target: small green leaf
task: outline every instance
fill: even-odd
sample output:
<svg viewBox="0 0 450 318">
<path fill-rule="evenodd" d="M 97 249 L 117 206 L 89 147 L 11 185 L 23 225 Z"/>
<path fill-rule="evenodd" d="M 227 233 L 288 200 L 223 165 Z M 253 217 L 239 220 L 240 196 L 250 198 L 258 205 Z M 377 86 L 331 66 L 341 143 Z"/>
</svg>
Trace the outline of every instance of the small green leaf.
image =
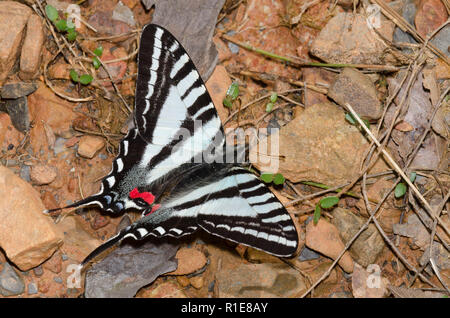
<svg viewBox="0 0 450 318">
<path fill-rule="evenodd" d="M 362 120 L 366 126 L 366 127 L 370 129 L 370 124 L 368 120 L 366 119 L 362 119 Z"/>
<path fill-rule="evenodd" d="M 58 18 L 58 11 L 54 7 L 50 5 L 46 5 L 45 7 L 45 11 L 48 18 L 53 22 Z"/>
<path fill-rule="evenodd" d="M 275 103 L 277 101 L 278 95 L 276 92 L 273 92 L 270 97 L 270 101 L 271 103 Z"/>
<path fill-rule="evenodd" d="M 96 48 L 93 53 L 97 56 L 100 57 L 101 57 L 103 52 L 103 48 L 104 47 L 100 46 Z"/>
<path fill-rule="evenodd" d="M 238 97 L 239 93 L 239 87 L 237 82 L 233 82 L 230 86 L 227 91 L 226 96 L 230 98 L 231 101 L 233 101 Z"/>
<path fill-rule="evenodd" d="M 93 62 L 94 68 L 97 69 L 101 66 L 101 63 L 97 56 L 95 56 L 95 58 L 94 56 L 92 60 Z"/>
<path fill-rule="evenodd" d="M 269 102 L 266 106 L 266 111 L 267 113 L 271 112 L 274 106 L 275 105 L 271 102 Z"/>
<path fill-rule="evenodd" d="M 274 184 L 279 185 L 283 184 L 285 182 L 285 178 L 284 177 L 281 173 L 278 173 L 274 175 L 273 180 Z"/>
<path fill-rule="evenodd" d="M 356 125 L 357 121 L 356 120 L 351 113 L 346 113 L 345 116 L 345 118 L 350 124 L 355 125 Z"/>
<path fill-rule="evenodd" d="M 405 184 L 403 183 L 398 183 L 396 187 L 395 186 L 394 194 L 396 198 L 399 198 L 403 196 L 406 192 L 407 188 Z"/>
<path fill-rule="evenodd" d="M 272 182 L 274 177 L 272 173 L 262 173 L 260 177 L 263 182 L 268 183 Z"/>
<path fill-rule="evenodd" d="M 417 174 L 416 172 L 411 172 L 410 177 L 410 181 L 413 183 L 415 181 Z"/>
<path fill-rule="evenodd" d="M 76 38 L 78 34 L 74 29 L 71 28 L 67 30 L 66 38 L 71 42 L 75 41 Z"/>
<path fill-rule="evenodd" d="M 67 24 L 66 20 L 64 20 L 60 19 L 55 22 L 55 25 L 58 30 L 58 31 L 62 32 L 67 30 Z"/>
<path fill-rule="evenodd" d="M 331 196 L 323 198 L 319 201 L 320 206 L 325 209 L 328 209 L 334 206 L 339 202 L 339 198 L 335 196 Z"/>
<path fill-rule="evenodd" d="M 225 97 L 223 101 L 223 105 L 231 109 L 232 107 L 232 102 L 229 98 Z"/>
<path fill-rule="evenodd" d="M 70 75 L 71 79 L 75 82 L 79 82 L 79 76 L 77 72 L 73 69 L 70 70 Z"/>
<path fill-rule="evenodd" d="M 313 223 L 316 225 L 318 222 L 320 218 L 321 214 L 321 209 L 319 204 L 317 204 L 314 211 L 313 219 Z"/>
<path fill-rule="evenodd" d="M 84 74 L 80 76 L 79 81 L 81 84 L 86 85 L 90 84 L 92 82 L 93 78 L 91 75 L 87 74 Z"/>
<path fill-rule="evenodd" d="M 345 116 L 345 118 L 350 124 L 355 125 L 357 124 L 357 121 L 351 113 L 346 113 Z M 370 128 L 370 124 L 368 120 L 366 119 L 360 119 L 363 121 L 367 128 Z"/>
</svg>

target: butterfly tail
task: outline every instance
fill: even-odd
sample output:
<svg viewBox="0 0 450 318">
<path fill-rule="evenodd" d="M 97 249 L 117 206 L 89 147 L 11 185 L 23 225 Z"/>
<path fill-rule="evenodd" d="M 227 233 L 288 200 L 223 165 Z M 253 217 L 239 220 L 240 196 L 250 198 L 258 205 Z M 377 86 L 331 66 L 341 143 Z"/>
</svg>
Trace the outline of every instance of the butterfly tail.
<svg viewBox="0 0 450 318">
<path fill-rule="evenodd" d="M 98 205 L 102 208 L 101 202 L 100 204 L 101 197 L 97 195 L 93 195 L 69 205 L 63 207 L 45 210 L 44 213 L 48 214 L 51 213 L 59 211 L 64 209 L 71 208 L 75 208 L 94 204 Z"/>
</svg>

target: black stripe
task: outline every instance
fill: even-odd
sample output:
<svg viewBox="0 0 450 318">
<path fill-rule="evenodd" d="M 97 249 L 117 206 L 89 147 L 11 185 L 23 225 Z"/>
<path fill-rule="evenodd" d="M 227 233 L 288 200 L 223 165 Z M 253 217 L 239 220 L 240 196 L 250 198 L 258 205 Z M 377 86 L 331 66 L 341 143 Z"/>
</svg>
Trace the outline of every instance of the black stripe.
<svg viewBox="0 0 450 318">
<path fill-rule="evenodd" d="M 200 95 L 197 99 L 192 105 L 188 107 L 188 114 L 191 116 L 193 116 L 203 108 L 207 106 L 211 103 L 212 105 L 212 101 L 209 95 L 206 90 L 206 92 Z"/>
<path fill-rule="evenodd" d="M 254 190 L 245 192 L 241 192 L 241 196 L 244 198 L 248 198 L 256 196 L 258 196 L 266 194 L 270 192 L 266 187 L 261 187 Z"/>
<path fill-rule="evenodd" d="M 185 99 L 194 88 L 198 88 L 205 85 L 204 84 L 203 81 L 199 75 L 197 79 L 189 88 L 188 88 L 181 98 L 183 100 Z M 194 103 L 195 105 L 195 102 Z"/>
</svg>

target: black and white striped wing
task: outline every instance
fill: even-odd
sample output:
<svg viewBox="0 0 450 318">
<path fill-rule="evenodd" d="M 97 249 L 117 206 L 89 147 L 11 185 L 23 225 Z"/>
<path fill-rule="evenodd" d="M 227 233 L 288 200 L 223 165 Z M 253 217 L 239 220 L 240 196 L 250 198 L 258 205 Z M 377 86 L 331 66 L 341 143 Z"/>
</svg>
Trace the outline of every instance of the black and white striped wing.
<svg viewBox="0 0 450 318">
<path fill-rule="evenodd" d="M 138 59 L 138 75 L 136 93 L 135 123 L 141 137 L 148 142 L 143 161 L 151 166 L 154 174 L 153 178 L 157 178 L 180 164 L 192 162 L 193 158 L 213 146 L 221 147 L 224 143 L 224 137 L 222 125 L 210 96 L 195 66 L 185 50 L 171 33 L 159 26 L 150 24 L 145 27 L 142 34 L 140 51 Z M 174 150 L 175 145 L 181 146 Z"/>
<path fill-rule="evenodd" d="M 139 240 L 149 236 L 161 237 L 165 236 L 180 237 L 192 233 L 201 228 L 212 234 L 228 240 L 255 248 L 280 257 L 290 257 L 296 252 L 298 244 L 298 238 L 295 226 L 288 212 L 270 190 L 255 176 L 245 169 L 234 166 L 215 180 L 211 179 L 192 190 L 171 197 L 166 201 L 162 202 L 162 207 L 154 213 L 144 217 L 121 232 L 106 243 L 107 246 L 128 237 Z"/>
</svg>

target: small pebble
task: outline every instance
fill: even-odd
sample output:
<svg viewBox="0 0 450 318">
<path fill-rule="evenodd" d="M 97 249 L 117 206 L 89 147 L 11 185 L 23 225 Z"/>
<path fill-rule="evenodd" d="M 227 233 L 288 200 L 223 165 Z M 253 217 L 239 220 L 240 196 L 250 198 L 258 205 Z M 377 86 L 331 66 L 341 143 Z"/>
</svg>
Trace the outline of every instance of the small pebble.
<svg viewBox="0 0 450 318">
<path fill-rule="evenodd" d="M 65 254 L 63 254 L 61 255 L 62 261 L 67 261 L 68 260 L 68 256 Z"/>
<path fill-rule="evenodd" d="M 42 276 L 43 274 L 43 269 L 41 265 L 38 266 L 34 268 L 33 269 L 34 275 L 38 277 Z"/>
<path fill-rule="evenodd" d="M 38 290 L 36 284 L 33 282 L 32 282 L 28 284 L 28 294 L 30 295 L 37 294 L 38 292 Z"/>
<path fill-rule="evenodd" d="M 189 281 L 192 286 L 197 289 L 199 289 L 203 287 L 204 280 L 202 276 L 195 276 L 190 278 L 189 277 Z"/>
<path fill-rule="evenodd" d="M 63 282 L 62 278 L 60 277 L 54 277 L 53 280 L 57 283 L 62 284 Z"/>
<path fill-rule="evenodd" d="M 100 159 L 105 160 L 108 158 L 106 154 L 100 153 L 98 156 Z"/>
</svg>

